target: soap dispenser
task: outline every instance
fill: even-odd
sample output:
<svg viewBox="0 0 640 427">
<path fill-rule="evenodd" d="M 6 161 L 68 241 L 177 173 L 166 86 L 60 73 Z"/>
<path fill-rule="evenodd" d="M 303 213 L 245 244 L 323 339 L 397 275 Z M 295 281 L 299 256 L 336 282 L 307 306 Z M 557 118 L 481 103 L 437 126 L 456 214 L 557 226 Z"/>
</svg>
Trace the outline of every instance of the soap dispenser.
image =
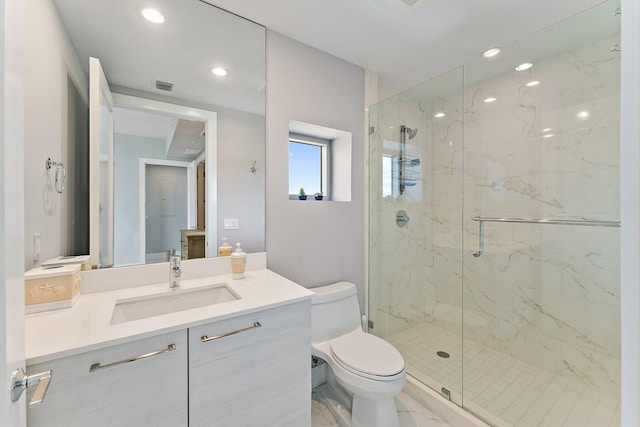
<svg viewBox="0 0 640 427">
<path fill-rule="evenodd" d="M 233 248 L 228 243 L 228 238 L 224 237 L 221 240 L 223 241 L 222 245 L 219 247 L 218 254 L 219 257 L 228 256 L 232 255 Z"/>
<path fill-rule="evenodd" d="M 241 247 L 241 243 L 236 243 L 236 250 L 231 255 L 232 279 L 242 279 L 246 276 L 244 274 L 246 266 L 246 253 L 242 251 Z"/>
</svg>

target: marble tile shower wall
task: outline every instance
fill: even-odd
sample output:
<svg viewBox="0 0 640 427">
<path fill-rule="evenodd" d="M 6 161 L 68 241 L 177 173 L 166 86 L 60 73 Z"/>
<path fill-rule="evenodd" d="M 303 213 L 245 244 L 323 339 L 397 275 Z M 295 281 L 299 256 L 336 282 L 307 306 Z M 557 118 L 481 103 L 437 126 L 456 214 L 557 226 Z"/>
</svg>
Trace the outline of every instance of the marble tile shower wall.
<svg viewBox="0 0 640 427">
<path fill-rule="evenodd" d="M 485 223 L 485 253 L 477 259 L 470 255 L 478 244 L 478 224 L 470 220 L 473 215 L 608 220 L 619 220 L 619 55 L 609 50 L 619 37 L 613 36 L 535 64 L 531 72 L 518 72 L 465 89 L 464 262 L 464 309 L 486 319 L 487 327 L 465 327 L 465 336 L 552 372 L 579 380 L 614 396 L 620 396 L 620 346 L 619 229 L 569 226 Z M 542 83 L 529 89 L 525 83 L 534 79 Z M 481 102 L 489 95 L 498 99 L 493 104 Z M 577 114 L 583 111 L 589 112 L 588 118 L 578 118 Z M 473 73 L 473 65 L 465 72 Z"/>
<path fill-rule="evenodd" d="M 376 130 L 370 137 L 370 240 L 369 245 L 370 283 L 377 283 L 369 288 L 369 318 L 375 323 L 374 334 L 385 336 L 424 320 L 424 302 L 430 289 L 425 283 L 431 283 L 430 268 L 424 264 L 425 255 L 431 252 L 431 207 L 429 201 L 431 189 L 431 181 L 428 175 L 431 169 L 430 148 L 430 130 L 424 103 L 405 92 L 373 107 L 370 113 L 371 124 Z M 398 156 L 400 149 L 400 124 L 419 130 L 413 139 L 406 138 L 406 153 L 420 159 L 420 165 L 412 168 L 412 172 L 419 174 L 419 180 L 415 186 L 407 187 L 403 194 L 383 197 L 382 158 L 386 156 Z M 410 218 L 408 226 L 401 228 L 396 225 L 396 213 L 400 210 L 405 210 Z"/>
<path fill-rule="evenodd" d="M 370 145 L 371 184 L 370 205 L 370 284 L 370 318 L 376 322 L 374 333 L 384 336 L 426 320 L 460 334 L 461 309 L 464 300 L 465 337 L 550 371 L 576 379 L 613 396 L 619 396 L 620 372 L 620 350 L 619 229 L 565 226 L 486 223 L 485 253 L 477 259 L 470 255 L 478 246 L 478 224 L 470 219 L 474 215 L 619 220 L 619 55 L 608 50 L 618 39 L 617 35 L 535 63 L 533 70 L 522 73 L 513 72 L 441 98 L 448 115 L 433 119 L 432 99 L 413 97 L 411 90 L 379 104 L 371 114 L 376 130 Z M 421 152 L 421 191 L 412 188 L 404 196 L 380 198 L 382 152 L 393 146 L 384 141 L 399 141 L 399 124 L 420 128 L 416 138 L 406 141 Z M 395 227 L 395 212 L 405 208 L 411 218 L 408 228 Z M 465 67 L 465 78 L 468 82 L 478 62 Z M 587 119 L 577 119 L 576 114 L 582 110 L 591 113 Z M 524 84 L 535 78 L 541 85 L 529 88 Z M 488 95 L 498 99 L 490 104 L 482 102 Z"/>
</svg>

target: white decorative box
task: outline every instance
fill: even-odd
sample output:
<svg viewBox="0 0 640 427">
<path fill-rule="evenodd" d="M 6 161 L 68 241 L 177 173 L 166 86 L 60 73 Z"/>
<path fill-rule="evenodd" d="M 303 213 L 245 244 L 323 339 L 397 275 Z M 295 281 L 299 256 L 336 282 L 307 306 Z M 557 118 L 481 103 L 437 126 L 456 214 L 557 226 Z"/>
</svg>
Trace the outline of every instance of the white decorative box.
<svg viewBox="0 0 640 427">
<path fill-rule="evenodd" d="M 72 307 L 80 296 L 79 292 L 81 283 L 81 264 L 70 264 L 68 265 L 62 265 L 33 268 L 25 273 L 25 310 L 27 314 L 58 309 Z"/>
<path fill-rule="evenodd" d="M 84 271 L 91 270 L 91 266 L 89 260 L 91 255 L 79 255 L 75 256 L 61 256 L 54 258 L 48 260 L 42 263 L 42 267 L 47 267 L 60 265 L 79 264 L 81 265 L 81 270 Z"/>
</svg>

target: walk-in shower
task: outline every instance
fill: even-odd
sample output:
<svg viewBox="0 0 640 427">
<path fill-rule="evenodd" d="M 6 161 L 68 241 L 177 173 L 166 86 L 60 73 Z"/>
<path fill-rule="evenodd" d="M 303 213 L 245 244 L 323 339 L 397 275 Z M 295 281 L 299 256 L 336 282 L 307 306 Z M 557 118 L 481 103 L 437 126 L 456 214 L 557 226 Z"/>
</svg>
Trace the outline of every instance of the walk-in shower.
<svg viewBox="0 0 640 427">
<path fill-rule="evenodd" d="M 481 58 L 370 107 L 369 194 L 369 279 L 368 312 L 370 331 L 392 342 L 404 356 L 408 374 L 495 426 L 523 425 L 606 426 L 620 424 L 619 129 L 620 52 L 612 47 L 619 43 L 620 17 L 612 14 L 620 2 L 607 2 L 503 48 L 493 59 Z M 523 71 L 515 71 L 523 61 L 534 65 Z"/>
</svg>

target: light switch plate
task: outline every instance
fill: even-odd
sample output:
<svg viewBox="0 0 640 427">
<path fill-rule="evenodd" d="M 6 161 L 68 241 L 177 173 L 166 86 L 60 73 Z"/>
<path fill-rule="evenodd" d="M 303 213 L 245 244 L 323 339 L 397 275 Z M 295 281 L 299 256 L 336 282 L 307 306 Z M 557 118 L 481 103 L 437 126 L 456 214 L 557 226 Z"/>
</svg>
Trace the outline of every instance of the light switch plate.
<svg viewBox="0 0 640 427">
<path fill-rule="evenodd" d="M 239 229 L 239 219 L 235 218 L 233 219 L 224 219 L 223 224 L 223 228 L 226 230 L 232 230 Z"/>
</svg>

